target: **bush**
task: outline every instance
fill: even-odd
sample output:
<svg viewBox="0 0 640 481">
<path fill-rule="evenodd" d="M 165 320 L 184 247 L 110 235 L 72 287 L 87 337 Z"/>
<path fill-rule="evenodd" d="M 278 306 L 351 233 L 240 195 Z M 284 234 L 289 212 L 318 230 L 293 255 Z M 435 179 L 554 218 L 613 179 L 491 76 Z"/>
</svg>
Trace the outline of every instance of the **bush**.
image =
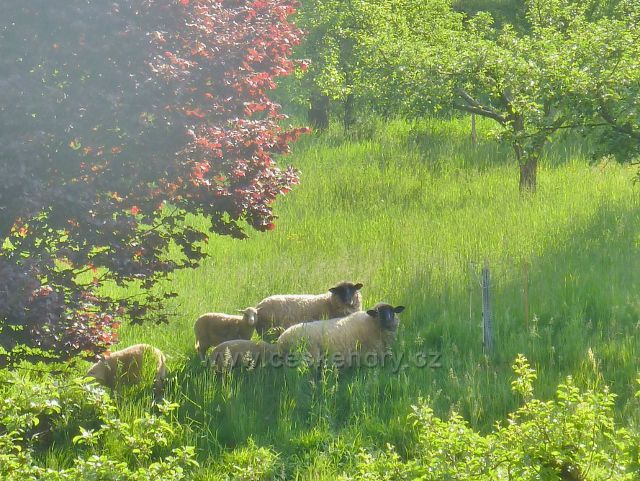
<svg viewBox="0 0 640 481">
<path fill-rule="evenodd" d="M 276 80 L 293 72 L 297 65 L 290 57 L 302 33 L 288 18 L 295 12 L 291 0 L 212 2 L 201 0 L 134 0 L 130 2 L 92 2 L 84 0 L 27 0 L 0 3 L 0 18 L 4 18 L 0 39 L 0 179 L 0 364 L 25 359 L 68 359 L 76 354 L 100 353 L 115 341 L 120 321 L 167 320 L 162 304 L 172 293 L 158 293 L 151 288 L 177 269 L 195 267 L 207 255 L 202 246 L 211 233 L 244 237 L 247 227 L 262 231 L 274 229 L 273 202 L 298 182 L 295 170 L 278 166 L 275 161 L 304 130 L 281 126 L 285 117 L 270 97 Z M 136 296 L 123 296 L 110 289 L 114 285 L 139 290 Z M 198 226 L 185 221 L 191 214 L 201 216 L 205 222 Z"/>
<path fill-rule="evenodd" d="M 147 413 L 129 424 L 118 417 L 116 408 L 104 389 L 84 379 L 73 378 L 60 381 L 49 375 L 40 376 L 37 380 L 4 370 L 0 375 L 0 478 L 5 481 L 43 480 L 112 480 L 133 481 L 158 480 L 169 481 L 186 479 L 190 469 L 198 464 L 194 461 L 195 448 L 186 446 L 173 447 L 182 428 L 178 423 L 169 421 L 168 414 L 178 406 L 166 402 L 158 405 L 159 415 Z M 37 455 L 56 438 L 73 443 L 77 453 L 70 466 L 55 470 L 42 466 Z M 122 445 L 122 450 L 106 449 L 105 445 Z"/>
<path fill-rule="evenodd" d="M 426 481 L 449 480 L 560 480 L 564 481 L 603 480 L 636 480 L 640 474 L 638 462 L 638 437 L 617 426 L 613 419 L 614 395 L 606 388 L 582 391 L 575 386 L 571 377 L 558 387 L 554 400 L 543 401 L 533 398 L 533 382 L 536 376 L 524 357 L 519 356 L 513 367 L 517 377 L 512 384 L 513 390 L 523 398 L 523 405 L 508 417 L 507 422 L 485 436 L 473 431 L 458 414 L 452 413 L 448 420 L 440 420 L 424 400 L 414 406 L 410 419 L 419 433 L 416 459 L 402 461 L 390 445 L 386 451 L 361 451 L 354 474 L 342 476 L 344 481 L 386 480 L 403 480 L 418 479 Z"/>
</svg>

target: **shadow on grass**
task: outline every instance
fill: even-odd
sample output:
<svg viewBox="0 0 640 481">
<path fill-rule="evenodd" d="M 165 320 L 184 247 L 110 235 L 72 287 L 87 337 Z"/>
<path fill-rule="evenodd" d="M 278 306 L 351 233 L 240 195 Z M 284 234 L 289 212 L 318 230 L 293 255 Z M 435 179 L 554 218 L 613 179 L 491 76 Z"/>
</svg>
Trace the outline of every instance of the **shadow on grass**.
<svg viewBox="0 0 640 481">
<path fill-rule="evenodd" d="M 427 277 L 419 276 L 406 286 L 406 299 L 413 299 L 410 308 L 413 323 L 404 331 L 400 343 L 414 350 L 416 335 L 431 349 L 442 353 L 442 369 L 414 373 L 412 395 L 422 394 L 427 390 L 438 416 L 446 416 L 453 407 L 469 421 L 473 427 L 488 430 L 517 406 L 518 399 L 510 393 L 511 365 L 518 353 L 523 353 L 538 371 L 537 396 L 549 398 L 567 375 L 572 375 L 583 388 L 609 385 L 617 395 L 620 419 L 633 415 L 638 419 L 637 405 L 633 400 L 638 387 L 635 383 L 640 342 L 637 331 L 640 320 L 640 250 L 637 245 L 640 210 L 631 206 L 620 209 L 612 205 L 602 207 L 588 225 L 580 226 L 560 245 L 529 261 L 529 318 L 525 320 L 524 275 L 523 262 L 515 260 L 509 265 L 491 266 L 492 280 L 493 325 L 495 332 L 495 350 L 489 357 L 484 356 L 482 342 L 482 302 L 479 278 L 466 266 L 461 266 L 463 282 L 451 287 L 431 286 Z"/>
</svg>

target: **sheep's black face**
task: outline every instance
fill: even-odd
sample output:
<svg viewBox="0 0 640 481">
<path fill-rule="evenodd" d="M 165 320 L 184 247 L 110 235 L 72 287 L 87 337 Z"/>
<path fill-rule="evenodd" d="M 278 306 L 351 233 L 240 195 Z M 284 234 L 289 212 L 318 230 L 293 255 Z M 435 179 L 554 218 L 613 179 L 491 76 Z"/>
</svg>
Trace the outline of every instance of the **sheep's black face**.
<svg viewBox="0 0 640 481">
<path fill-rule="evenodd" d="M 386 330 L 395 331 L 399 324 L 399 319 L 394 315 L 401 312 L 406 308 L 403 306 L 394 307 L 387 304 L 381 304 L 372 309 L 367 311 L 367 314 L 372 317 L 377 319 L 380 323 L 381 327 Z"/>
<path fill-rule="evenodd" d="M 349 307 L 354 307 L 357 297 L 357 292 L 364 286 L 360 283 L 355 284 L 347 282 L 343 282 L 334 287 L 330 288 L 329 290 L 333 295 L 338 297 L 343 304 Z"/>
</svg>

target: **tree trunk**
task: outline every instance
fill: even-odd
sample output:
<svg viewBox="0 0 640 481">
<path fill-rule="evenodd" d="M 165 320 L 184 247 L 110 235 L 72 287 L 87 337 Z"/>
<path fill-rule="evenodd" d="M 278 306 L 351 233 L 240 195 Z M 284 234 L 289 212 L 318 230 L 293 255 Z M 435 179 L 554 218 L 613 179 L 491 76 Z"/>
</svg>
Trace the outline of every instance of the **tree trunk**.
<svg viewBox="0 0 640 481">
<path fill-rule="evenodd" d="M 528 156 L 520 162 L 520 173 L 519 188 L 520 192 L 526 192 L 535 193 L 537 185 L 537 173 L 538 157 L 537 152 Z"/>
<path fill-rule="evenodd" d="M 355 42 L 353 38 L 348 37 L 341 40 L 340 45 L 340 62 L 344 77 L 345 87 L 349 92 L 344 99 L 343 106 L 343 125 L 345 132 L 351 128 L 355 122 L 355 106 L 354 81 L 355 83 L 354 67 L 356 63 L 354 54 Z"/>
<path fill-rule="evenodd" d="M 513 127 L 515 138 L 513 145 L 516 157 L 520 170 L 519 189 L 521 193 L 526 192 L 535 193 L 537 185 L 537 171 L 538 163 L 545 141 L 545 136 L 539 136 L 530 139 L 526 149 L 521 142 L 525 134 L 524 119 L 520 114 L 513 117 Z"/>
<path fill-rule="evenodd" d="M 309 123 L 314 129 L 321 130 L 326 130 L 329 126 L 329 97 L 319 93 L 311 95 L 311 104 L 308 113 L 308 119 Z"/>
<path fill-rule="evenodd" d="M 343 120 L 344 130 L 347 131 L 352 127 L 355 122 L 355 108 L 354 110 L 355 99 L 353 94 L 348 94 L 344 102 L 344 116 Z"/>
</svg>

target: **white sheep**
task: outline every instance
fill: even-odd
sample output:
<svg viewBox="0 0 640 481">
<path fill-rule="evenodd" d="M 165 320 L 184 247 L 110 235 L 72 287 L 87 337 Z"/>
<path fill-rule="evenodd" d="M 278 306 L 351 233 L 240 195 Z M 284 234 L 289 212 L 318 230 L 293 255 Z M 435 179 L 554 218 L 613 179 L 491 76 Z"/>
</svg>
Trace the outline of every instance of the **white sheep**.
<svg viewBox="0 0 640 481">
<path fill-rule="evenodd" d="M 242 339 L 246 340 L 251 338 L 254 330 L 257 318 L 257 309 L 250 307 L 243 310 L 238 310 L 244 315 L 233 315 L 221 313 L 207 313 L 202 315 L 196 320 L 194 326 L 195 340 L 195 348 L 199 353 L 201 360 L 205 360 L 208 349 L 221 343 L 229 340 Z"/>
<path fill-rule="evenodd" d="M 395 314 L 404 311 L 404 306 L 395 307 L 384 303 L 377 303 L 372 310 L 359 311 L 342 318 L 316 321 L 294 325 L 283 332 L 277 340 L 277 344 L 282 353 L 290 353 L 300 347 L 307 351 L 314 362 L 320 362 L 328 356 L 328 360 L 339 367 L 352 365 L 368 359 L 383 356 L 394 340 L 399 322 Z"/>
<path fill-rule="evenodd" d="M 164 381 L 167 375 L 166 360 L 165 356 L 159 349 L 147 344 L 136 344 L 121 350 L 104 354 L 98 357 L 98 361 L 91 366 L 87 372 L 87 376 L 92 377 L 99 383 L 114 390 L 120 382 L 128 384 L 135 384 L 141 381 L 141 375 L 144 365 L 144 360 L 145 356 L 153 356 L 156 362 L 156 370 L 154 384 L 154 393 L 156 397 L 161 396 L 163 389 Z"/>
<path fill-rule="evenodd" d="M 361 283 L 342 282 L 331 288 L 326 293 L 315 295 L 274 295 L 266 298 L 256 305 L 258 316 L 256 327 L 257 331 L 262 334 L 269 329 L 275 327 L 287 328 L 295 324 L 313 320 L 337 318 L 346 316 L 361 309 L 361 295 L 359 291 L 362 287 Z"/>
<path fill-rule="evenodd" d="M 221 343 L 214 348 L 209 357 L 211 364 L 216 370 L 220 372 L 232 369 L 239 366 L 250 367 L 261 367 L 269 365 L 272 360 L 278 353 L 278 346 L 262 341 L 255 342 L 250 340 L 232 340 Z"/>
</svg>

